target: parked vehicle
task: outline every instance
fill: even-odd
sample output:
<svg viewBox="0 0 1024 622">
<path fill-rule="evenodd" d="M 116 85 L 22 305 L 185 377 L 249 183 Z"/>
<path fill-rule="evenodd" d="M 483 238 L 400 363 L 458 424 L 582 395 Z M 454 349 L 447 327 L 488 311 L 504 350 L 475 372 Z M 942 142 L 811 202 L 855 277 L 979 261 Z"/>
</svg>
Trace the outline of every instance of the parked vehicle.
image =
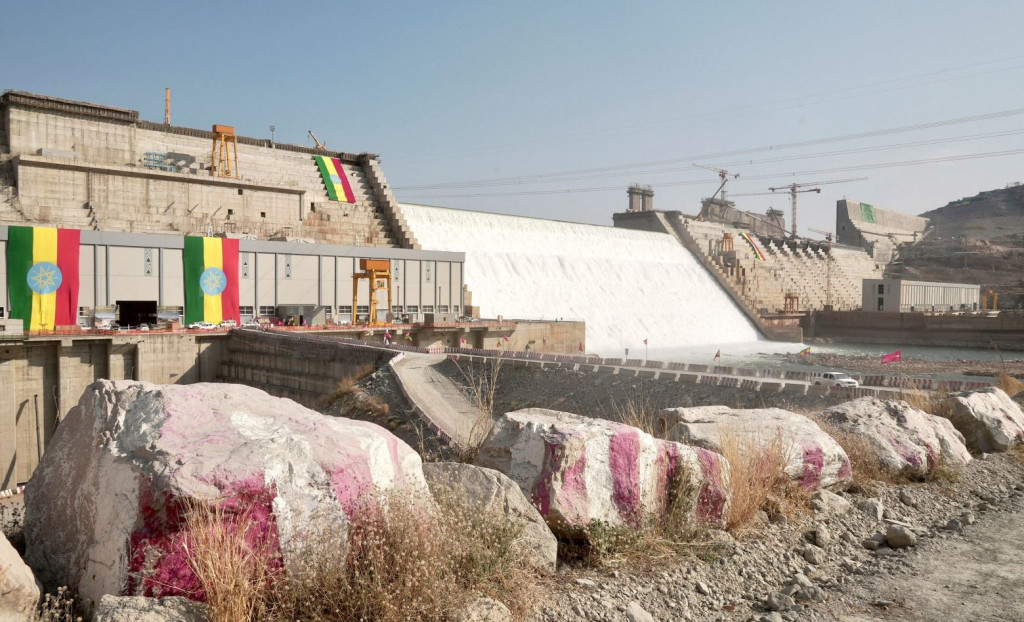
<svg viewBox="0 0 1024 622">
<path fill-rule="evenodd" d="M 236 321 L 232 319 L 228 319 L 221 322 L 220 325 L 221 327 L 230 328 L 234 328 L 238 325 Z"/>
<path fill-rule="evenodd" d="M 836 386 L 850 388 L 855 388 L 859 387 L 859 382 L 843 372 L 826 372 L 819 378 L 815 379 L 815 385 Z"/>
<path fill-rule="evenodd" d="M 241 328 L 246 329 L 258 329 L 262 328 L 260 322 L 254 320 L 250 320 L 245 322 L 241 325 Z"/>
<path fill-rule="evenodd" d="M 188 329 L 199 330 L 215 330 L 218 326 L 209 322 L 201 321 L 199 322 L 195 322 L 188 325 Z"/>
</svg>

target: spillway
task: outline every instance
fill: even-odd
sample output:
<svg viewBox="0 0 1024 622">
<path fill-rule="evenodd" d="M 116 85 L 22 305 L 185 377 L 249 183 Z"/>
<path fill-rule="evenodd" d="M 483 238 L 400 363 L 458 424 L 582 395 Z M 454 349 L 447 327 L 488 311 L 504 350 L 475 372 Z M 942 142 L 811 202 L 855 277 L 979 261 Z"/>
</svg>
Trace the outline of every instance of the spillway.
<svg viewBox="0 0 1024 622">
<path fill-rule="evenodd" d="M 648 339 L 651 352 L 681 350 L 760 341 L 759 332 L 697 260 L 670 235 L 609 227 L 426 206 L 403 204 L 402 209 L 410 228 L 424 249 L 466 252 L 464 279 L 483 317 L 585 319 L 588 351 L 605 356 L 621 356 L 628 347 L 635 355 L 644 352 L 644 339 Z"/>
</svg>

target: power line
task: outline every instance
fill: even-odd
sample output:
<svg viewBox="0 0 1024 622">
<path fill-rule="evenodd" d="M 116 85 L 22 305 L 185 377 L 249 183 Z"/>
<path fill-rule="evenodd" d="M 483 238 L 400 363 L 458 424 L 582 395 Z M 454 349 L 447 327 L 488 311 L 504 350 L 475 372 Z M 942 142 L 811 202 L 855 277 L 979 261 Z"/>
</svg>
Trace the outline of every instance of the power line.
<svg viewBox="0 0 1024 622">
<path fill-rule="evenodd" d="M 898 161 L 873 164 L 819 169 L 781 173 L 746 176 L 744 181 L 774 179 L 804 175 L 870 170 L 968 160 L 1024 154 L 1024 149 L 1009 150 L 911 160 Z M 599 192 L 622 190 L 622 185 L 596 187 L 544 190 L 486 193 L 434 195 L 417 195 L 428 199 L 447 198 L 461 198 L 527 196 Z M 695 185 L 706 185 L 712 182 L 705 180 L 687 180 L 656 183 L 658 187 L 673 187 Z"/>
<path fill-rule="evenodd" d="M 1008 110 L 897 127 L 788 143 L 712 153 L 695 154 L 668 159 L 651 161 L 641 163 L 599 167 L 554 173 L 512 177 L 496 178 L 415 186 L 395 186 L 394 190 L 425 190 L 469 188 L 510 185 L 551 180 L 563 182 L 565 177 L 613 171 L 625 172 L 626 170 L 701 160 L 709 161 L 725 157 L 819 145 L 936 128 L 968 123 L 997 119 L 1024 114 L 1024 108 L 1016 108 Z"/>
</svg>

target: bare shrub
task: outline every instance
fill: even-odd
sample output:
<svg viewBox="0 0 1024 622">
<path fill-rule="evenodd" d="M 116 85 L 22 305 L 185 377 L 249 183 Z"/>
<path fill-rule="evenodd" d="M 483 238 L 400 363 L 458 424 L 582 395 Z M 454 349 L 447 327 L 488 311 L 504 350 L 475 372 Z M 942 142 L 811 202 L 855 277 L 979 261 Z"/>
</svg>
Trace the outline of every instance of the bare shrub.
<svg viewBox="0 0 1024 622">
<path fill-rule="evenodd" d="M 622 402 L 614 402 L 612 407 L 616 420 L 627 425 L 637 428 L 650 435 L 659 438 L 665 438 L 664 422 L 660 419 L 660 410 L 654 407 L 644 393 L 641 384 L 640 390 L 629 396 Z"/>
<path fill-rule="evenodd" d="M 250 511 L 246 510 L 239 513 L 227 510 L 223 505 L 213 505 L 201 502 L 190 502 L 185 507 L 184 519 L 187 533 L 184 543 L 188 564 L 198 579 L 213 622 L 227 622 L 239 620 L 258 620 L 264 618 L 269 592 L 279 564 L 275 564 L 277 553 L 259 532 L 259 528 Z"/>
<path fill-rule="evenodd" d="M 460 444 L 457 460 L 466 463 L 472 463 L 475 459 L 480 447 L 493 428 L 495 399 L 502 368 L 507 360 L 503 353 L 497 356 L 485 358 L 482 362 L 473 361 L 463 364 L 453 361 L 463 378 L 471 400 L 476 409 L 476 415 L 471 425 L 465 442 Z"/>
<path fill-rule="evenodd" d="M 339 380 L 334 391 L 330 395 L 325 397 L 322 401 L 325 406 L 330 404 L 343 397 L 354 394 L 360 390 L 357 384 L 375 371 L 374 365 L 369 363 L 365 363 L 358 366 Z"/>
<path fill-rule="evenodd" d="M 742 535 L 755 525 L 760 509 L 770 510 L 774 513 L 790 513 L 806 501 L 786 471 L 790 447 L 780 434 L 766 440 L 752 438 L 735 431 L 727 430 L 718 437 L 720 451 L 730 465 L 730 508 L 725 530 Z"/>
<path fill-rule="evenodd" d="M 298 560 L 287 581 L 279 581 L 274 597 L 273 618 L 317 622 L 373 620 L 383 622 L 406 620 L 446 620 L 475 595 L 483 593 L 498 598 L 515 611 L 523 615 L 537 598 L 537 579 L 516 547 L 521 530 L 502 515 L 485 515 L 469 510 L 458 497 L 442 500 L 440 505 L 402 493 L 391 493 L 381 498 L 368 496 L 352 510 L 347 537 L 333 529 L 311 529 L 299 547 Z"/>
<path fill-rule="evenodd" d="M 39 610 L 30 622 L 82 622 L 83 618 L 77 615 L 74 600 L 65 586 L 58 588 L 56 594 L 46 593 L 40 605 Z"/>
</svg>

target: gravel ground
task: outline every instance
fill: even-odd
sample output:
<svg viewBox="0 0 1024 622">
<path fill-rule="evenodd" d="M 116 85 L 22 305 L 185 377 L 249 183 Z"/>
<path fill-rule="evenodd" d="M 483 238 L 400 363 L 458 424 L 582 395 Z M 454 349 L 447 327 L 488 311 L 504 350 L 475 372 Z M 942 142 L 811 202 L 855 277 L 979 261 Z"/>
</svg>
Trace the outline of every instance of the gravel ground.
<svg viewBox="0 0 1024 622">
<path fill-rule="evenodd" d="M 879 357 L 862 355 L 843 355 L 827 353 L 812 353 L 805 356 L 790 354 L 782 358 L 787 364 L 797 366 L 819 366 L 839 369 L 868 374 L 905 375 L 956 374 L 962 375 L 994 377 L 1003 371 L 1024 381 L 1024 360 L 1019 359 L 1000 361 L 958 360 L 937 360 L 911 359 L 903 362 L 882 365 Z M 1016 358 L 1019 353 L 1012 353 Z"/>
</svg>

